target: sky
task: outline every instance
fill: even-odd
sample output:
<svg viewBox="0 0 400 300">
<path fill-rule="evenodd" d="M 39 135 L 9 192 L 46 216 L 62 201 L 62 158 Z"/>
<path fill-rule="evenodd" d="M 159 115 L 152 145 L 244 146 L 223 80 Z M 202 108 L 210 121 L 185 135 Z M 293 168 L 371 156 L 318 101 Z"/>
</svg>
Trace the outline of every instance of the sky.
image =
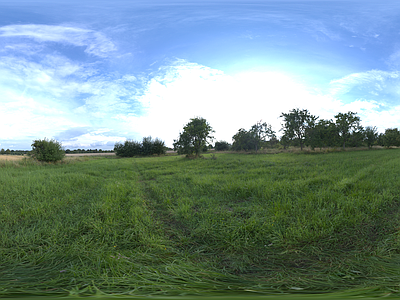
<svg viewBox="0 0 400 300">
<path fill-rule="evenodd" d="M 29 150 L 34 139 L 56 139 L 67 149 L 113 149 L 115 144 L 130 139 L 139 141 L 148 136 L 161 139 L 170 147 L 191 118 L 204 117 L 215 131 L 214 140 L 232 142 L 232 136 L 241 128 L 247 129 L 260 120 L 271 125 L 279 137 L 281 133 L 282 115 L 295 108 L 305 109 L 322 119 L 334 119 L 335 114 L 352 111 L 357 113 L 363 126 L 376 126 L 379 132 L 400 126 L 400 2 L 395 0 L 349 0 L 343 1 L 315 0 L 265 0 L 261 1 L 245 0 L 194 1 L 186 0 L 109 0 L 0 0 L 0 149 Z"/>
</svg>

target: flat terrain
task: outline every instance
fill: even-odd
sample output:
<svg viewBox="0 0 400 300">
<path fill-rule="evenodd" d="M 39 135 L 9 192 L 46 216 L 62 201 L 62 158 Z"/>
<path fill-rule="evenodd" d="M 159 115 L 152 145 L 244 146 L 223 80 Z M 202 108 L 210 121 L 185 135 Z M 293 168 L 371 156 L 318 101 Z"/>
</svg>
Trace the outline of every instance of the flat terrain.
<svg viewBox="0 0 400 300">
<path fill-rule="evenodd" d="M 24 158 L 24 156 L 20 155 L 0 155 L 0 161 L 16 161 L 20 160 Z"/>
<path fill-rule="evenodd" d="M 115 153 L 101 153 L 97 152 L 99 153 L 70 153 L 66 154 L 66 157 L 71 157 L 88 156 L 115 156 Z"/>
<path fill-rule="evenodd" d="M 21 293 L 28 295 L 92 295 L 97 293 L 135 295 L 225 295 L 238 294 L 325 293 L 330 292 L 372 296 L 398 296 L 400 277 L 400 198 L 400 150 L 395 149 L 319 154 L 287 153 L 260 155 L 217 153 L 195 160 L 174 156 L 142 158 L 87 157 L 56 164 L 39 164 L 28 160 L 0 165 L 0 296 L 9 296 Z"/>
</svg>

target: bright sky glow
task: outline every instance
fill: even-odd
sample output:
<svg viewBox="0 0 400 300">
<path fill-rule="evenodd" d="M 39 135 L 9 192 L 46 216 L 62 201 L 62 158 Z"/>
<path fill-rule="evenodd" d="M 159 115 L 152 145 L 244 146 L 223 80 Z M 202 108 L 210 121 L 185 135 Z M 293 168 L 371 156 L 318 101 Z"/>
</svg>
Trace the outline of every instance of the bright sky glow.
<svg viewBox="0 0 400 300">
<path fill-rule="evenodd" d="M 91 148 L 112 149 L 115 143 L 127 139 L 141 140 L 145 136 L 159 137 L 170 147 L 189 119 L 198 116 L 206 118 L 215 131 L 215 139 L 229 141 L 240 128 L 248 129 L 259 120 L 269 123 L 278 134 L 281 127 L 280 114 L 294 108 L 307 109 L 313 114 L 325 119 L 333 119 L 335 114 L 351 110 L 358 113 L 364 126 L 377 126 L 379 131 L 400 126 L 400 2 L 307 0 L 289 1 L 276 0 L 252 1 L 239 0 L 201 1 L 148 1 L 40 0 L 4 0 L 0 4 L 0 149 L 30 149 L 32 140 L 45 137 L 60 140 L 65 148 Z"/>
</svg>

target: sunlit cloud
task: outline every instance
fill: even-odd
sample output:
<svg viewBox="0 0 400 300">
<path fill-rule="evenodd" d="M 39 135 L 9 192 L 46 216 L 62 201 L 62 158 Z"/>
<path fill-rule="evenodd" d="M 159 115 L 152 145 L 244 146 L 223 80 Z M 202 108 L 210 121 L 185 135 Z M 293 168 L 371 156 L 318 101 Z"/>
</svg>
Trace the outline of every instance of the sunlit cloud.
<svg viewBox="0 0 400 300">
<path fill-rule="evenodd" d="M 149 81 L 143 96 L 138 99 L 145 109 L 145 114 L 138 116 L 134 115 L 120 114 L 114 118 L 126 123 L 126 127 L 137 128 L 136 135 L 143 136 L 163 137 L 170 146 L 189 119 L 198 116 L 206 118 L 216 131 L 215 137 L 230 142 L 233 135 L 241 128 L 248 129 L 259 120 L 269 123 L 278 134 L 281 127 L 280 115 L 294 108 L 308 109 L 313 114 L 326 118 L 333 118 L 333 113 L 338 113 L 343 103 L 327 95 L 319 95 L 312 92 L 305 86 L 295 81 L 287 75 L 274 72 L 244 72 L 233 75 L 228 75 L 221 71 L 179 59 L 175 64 L 161 69 L 159 74 Z"/>
<path fill-rule="evenodd" d="M 70 149 L 79 148 L 104 149 L 112 149 L 116 143 L 120 141 L 125 140 L 125 136 L 119 136 L 109 128 L 102 128 L 78 127 L 73 127 L 59 133 L 55 138 L 58 140 L 62 141 L 62 144 L 65 149 L 72 148 Z"/>
</svg>

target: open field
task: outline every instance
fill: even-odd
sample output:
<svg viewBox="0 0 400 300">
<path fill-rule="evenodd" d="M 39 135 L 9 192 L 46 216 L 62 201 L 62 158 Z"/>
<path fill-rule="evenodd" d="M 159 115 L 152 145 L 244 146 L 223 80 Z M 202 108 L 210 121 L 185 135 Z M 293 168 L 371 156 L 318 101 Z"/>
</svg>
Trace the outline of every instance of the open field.
<svg viewBox="0 0 400 300">
<path fill-rule="evenodd" d="M 382 150 L 312 154 L 285 153 L 256 155 L 221 153 L 205 155 L 205 159 L 190 160 L 180 156 L 117 159 L 113 157 L 88 158 L 57 164 L 37 164 L 26 161 L 22 165 L 6 164 L 0 166 L 0 296 L 31 295 L 90 295 L 98 293 L 136 295 L 233 295 L 298 293 L 302 294 L 331 292 L 370 296 L 399 296 L 400 282 L 400 183 L 400 149 Z"/>
<path fill-rule="evenodd" d="M 102 153 L 96 152 L 98 153 L 78 153 L 66 154 L 66 157 L 70 157 L 87 156 L 115 156 L 115 153 Z"/>
<path fill-rule="evenodd" d="M 0 161 L 18 161 L 24 158 L 24 156 L 20 155 L 0 155 Z"/>
</svg>

